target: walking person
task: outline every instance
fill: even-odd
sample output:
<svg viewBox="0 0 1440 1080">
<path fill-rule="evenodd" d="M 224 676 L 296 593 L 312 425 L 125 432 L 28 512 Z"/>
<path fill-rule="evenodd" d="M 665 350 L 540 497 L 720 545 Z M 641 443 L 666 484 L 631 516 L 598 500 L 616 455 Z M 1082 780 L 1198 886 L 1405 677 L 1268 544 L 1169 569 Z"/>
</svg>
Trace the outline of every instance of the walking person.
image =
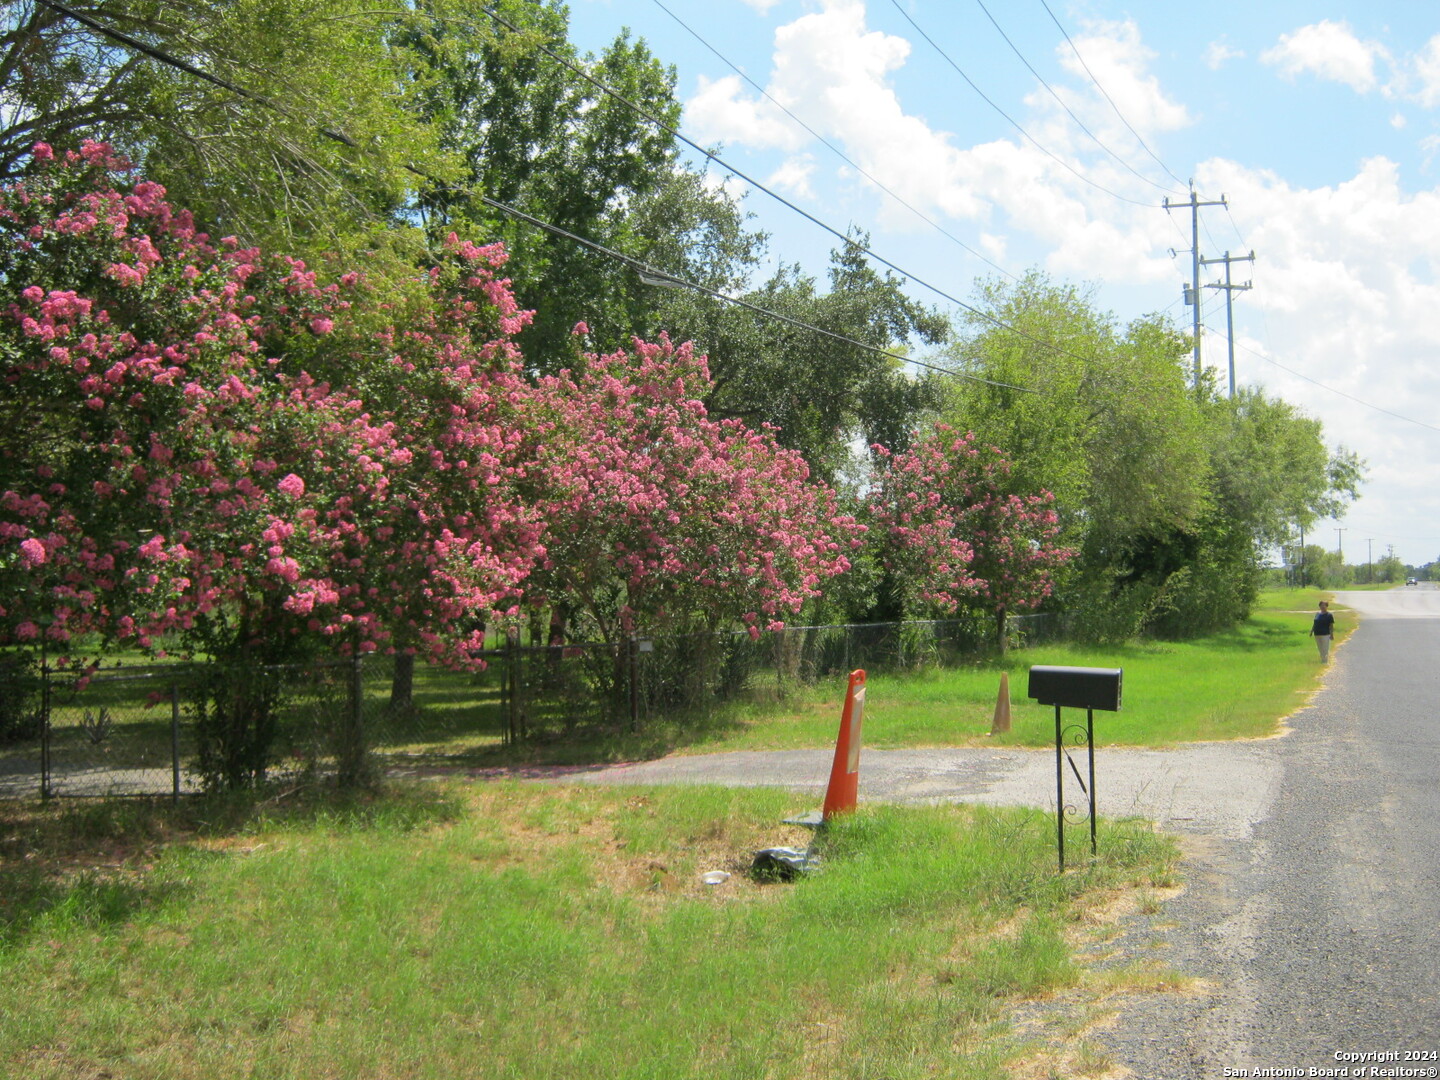
<svg viewBox="0 0 1440 1080">
<path fill-rule="evenodd" d="M 1334 616 L 1328 611 L 1329 605 L 1328 601 L 1320 600 L 1318 606 L 1318 610 L 1314 618 L 1311 632 L 1314 637 L 1318 650 L 1321 663 L 1327 663 L 1333 636 Z"/>
</svg>

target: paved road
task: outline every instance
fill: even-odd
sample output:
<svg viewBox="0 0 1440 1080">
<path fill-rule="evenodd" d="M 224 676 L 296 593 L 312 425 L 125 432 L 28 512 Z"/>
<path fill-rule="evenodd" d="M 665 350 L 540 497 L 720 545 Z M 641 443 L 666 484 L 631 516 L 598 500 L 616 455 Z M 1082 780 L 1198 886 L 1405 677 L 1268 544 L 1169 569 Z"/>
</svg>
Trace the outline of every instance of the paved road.
<svg viewBox="0 0 1440 1080">
<path fill-rule="evenodd" d="M 1357 1075 L 1440 1075 L 1440 1060 L 1371 1059 L 1363 1074 L 1339 1054 L 1440 1053 L 1440 608 L 1440 590 L 1421 585 L 1383 593 L 1341 593 L 1340 623 L 1362 615 L 1360 629 L 1333 655 L 1324 690 L 1293 719 L 1286 737 L 1250 743 L 1200 744 L 1169 751 L 1099 751 L 1100 811 L 1152 817 L 1187 837 L 1187 890 L 1161 914 L 1130 933 L 1136 948 L 1160 955 L 1201 982 L 1203 993 L 1132 998 L 1123 1004 L 1116 1026 L 1098 1036 L 1132 1075 L 1147 1080 L 1197 1080 L 1232 1075 L 1335 1075 L 1342 1066 Z M 866 752 L 862 760 L 861 798 L 1054 805 L 1054 760 L 1051 752 L 983 750 Z M 682 758 L 603 770 L 580 777 L 591 782 L 706 782 L 793 787 L 823 793 L 830 754 L 817 751 Z M 1414 1073 L 1370 1073 L 1370 1067 L 1422 1069 Z"/>
<path fill-rule="evenodd" d="M 1400 1060 L 1372 1060 L 1363 1075 L 1438 1075 L 1440 1060 L 1404 1061 L 1405 1052 L 1440 1055 L 1440 708 L 1440 589 L 1409 587 L 1391 593 L 1340 593 L 1337 601 L 1361 614 L 1360 628 L 1335 655 L 1325 691 L 1294 719 L 1292 735 L 1272 743 L 1280 770 L 1272 802 L 1247 841 L 1213 840 L 1191 861 L 1189 890 L 1166 913 L 1178 926 L 1169 936 L 1177 966 L 1209 981 L 1213 992 L 1195 998 L 1151 998 L 1130 1004 L 1109 1039 L 1119 1059 L 1146 1080 L 1196 1080 L 1254 1068 L 1302 1070 L 1258 1075 L 1328 1075 L 1317 1070 L 1351 1067 L 1336 1054 L 1401 1054 Z M 1422 1072 L 1370 1073 L 1378 1068 L 1420 1068 Z"/>
</svg>

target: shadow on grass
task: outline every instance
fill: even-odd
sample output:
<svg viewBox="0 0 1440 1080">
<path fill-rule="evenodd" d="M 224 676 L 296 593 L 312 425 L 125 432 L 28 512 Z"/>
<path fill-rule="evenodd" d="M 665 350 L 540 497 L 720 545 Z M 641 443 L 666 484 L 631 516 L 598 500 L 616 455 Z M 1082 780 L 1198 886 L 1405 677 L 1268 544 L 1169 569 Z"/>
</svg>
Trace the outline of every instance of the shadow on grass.
<svg viewBox="0 0 1440 1080">
<path fill-rule="evenodd" d="M 516 768 L 550 766 L 597 766 L 657 759 L 675 752 L 721 742 L 736 735 L 775 710 L 783 702 L 751 700 L 749 694 L 714 708 L 672 712 L 662 717 L 644 717 L 633 730 L 628 721 L 575 723 L 567 730 L 559 723 L 535 723 L 525 737 L 513 743 L 495 742 L 448 751 L 443 748 L 410 750 L 387 754 L 384 745 L 375 746 L 380 761 L 386 765 L 421 768 Z"/>
<path fill-rule="evenodd" d="M 454 821 L 466 811 L 460 797 L 434 785 L 399 785 L 352 793 L 323 785 L 288 787 L 272 785 L 254 790 L 188 797 L 173 805 L 169 799 L 119 798 L 66 802 L 0 801 L 0 948 L 16 946 L 35 933 L 76 926 L 98 930 L 139 919 L 187 895 L 186 875 L 176 865 L 227 857 L 224 840 L 275 831 L 324 829 L 333 832 L 410 832 Z"/>
<path fill-rule="evenodd" d="M 38 932 L 51 933 L 74 927 L 100 931 L 129 922 L 185 896 L 190 889 L 182 882 L 171 880 L 152 880 L 135 870 L 126 874 L 111 870 L 87 870 L 69 873 L 35 862 L 0 868 L 0 950 L 18 946 Z"/>
</svg>

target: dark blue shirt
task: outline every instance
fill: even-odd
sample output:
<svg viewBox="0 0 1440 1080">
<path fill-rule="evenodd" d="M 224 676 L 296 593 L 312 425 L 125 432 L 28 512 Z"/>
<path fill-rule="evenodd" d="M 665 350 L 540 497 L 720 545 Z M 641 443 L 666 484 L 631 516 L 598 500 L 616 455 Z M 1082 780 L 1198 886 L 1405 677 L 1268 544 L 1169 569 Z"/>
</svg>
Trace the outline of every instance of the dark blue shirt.
<svg viewBox="0 0 1440 1080">
<path fill-rule="evenodd" d="M 1334 615 L 1327 611 L 1322 611 L 1315 615 L 1312 631 L 1313 636 L 1332 636 L 1333 629 Z"/>
</svg>

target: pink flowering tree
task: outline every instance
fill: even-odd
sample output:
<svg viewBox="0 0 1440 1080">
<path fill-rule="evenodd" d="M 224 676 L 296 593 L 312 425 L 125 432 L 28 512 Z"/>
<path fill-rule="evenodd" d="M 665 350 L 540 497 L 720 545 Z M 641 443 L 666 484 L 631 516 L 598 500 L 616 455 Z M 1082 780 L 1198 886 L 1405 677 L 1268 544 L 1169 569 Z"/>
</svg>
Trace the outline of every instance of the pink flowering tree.
<svg viewBox="0 0 1440 1080">
<path fill-rule="evenodd" d="M 633 352 L 579 356 L 573 369 L 540 380 L 531 424 L 538 509 L 546 524 L 545 557 L 528 584 L 532 600 L 586 623 L 602 640 L 619 642 L 636 633 L 699 631 L 742 625 L 756 638 L 766 629 L 779 629 L 833 576 L 844 571 L 864 528 L 840 511 L 833 490 L 812 480 L 801 456 L 778 446 L 770 431 L 752 431 L 738 421 L 709 419 L 702 399 L 711 382 L 703 359 L 663 339 L 654 345 L 636 341 Z"/>
<path fill-rule="evenodd" d="M 961 435 L 941 424 L 932 431 L 916 439 L 911 449 L 898 455 L 876 445 L 873 449 L 878 461 L 864 515 L 872 528 L 872 545 L 885 569 L 897 581 L 909 606 L 923 605 L 946 613 L 964 609 L 986 612 L 994 620 L 996 644 L 1004 651 L 1009 613 L 1034 609 L 1051 594 L 1054 574 L 1072 555 L 1055 541 L 1059 531 L 1051 493 L 1017 494 L 1011 491 L 1010 464 L 997 448 L 979 444 L 971 434 Z"/>
<path fill-rule="evenodd" d="M 397 648 L 469 664 L 475 623 L 489 610 L 513 606 L 540 548 L 540 524 L 516 499 L 517 412 L 529 396 L 511 338 L 526 322 L 498 273 L 504 252 L 451 240 L 442 262 L 400 295 L 372 294 L 362 274 L 346 273 L 327 283 L 302 263 L 210 240 L 151 183 L 136 182 L 104 146 L 61 155 L 37 145 L 34 176 L 0 193 L 0 645 L 39 645 L 72 662 L 97 640 L 159 649 L 170 643 L 248 669 L 325 650 L 342 655 Z M 241 784 L 263 776 L 276 702 L 242 678 L 218 687 L 208 703 L 204 773 L 216 783 Z"/>
</svg>

